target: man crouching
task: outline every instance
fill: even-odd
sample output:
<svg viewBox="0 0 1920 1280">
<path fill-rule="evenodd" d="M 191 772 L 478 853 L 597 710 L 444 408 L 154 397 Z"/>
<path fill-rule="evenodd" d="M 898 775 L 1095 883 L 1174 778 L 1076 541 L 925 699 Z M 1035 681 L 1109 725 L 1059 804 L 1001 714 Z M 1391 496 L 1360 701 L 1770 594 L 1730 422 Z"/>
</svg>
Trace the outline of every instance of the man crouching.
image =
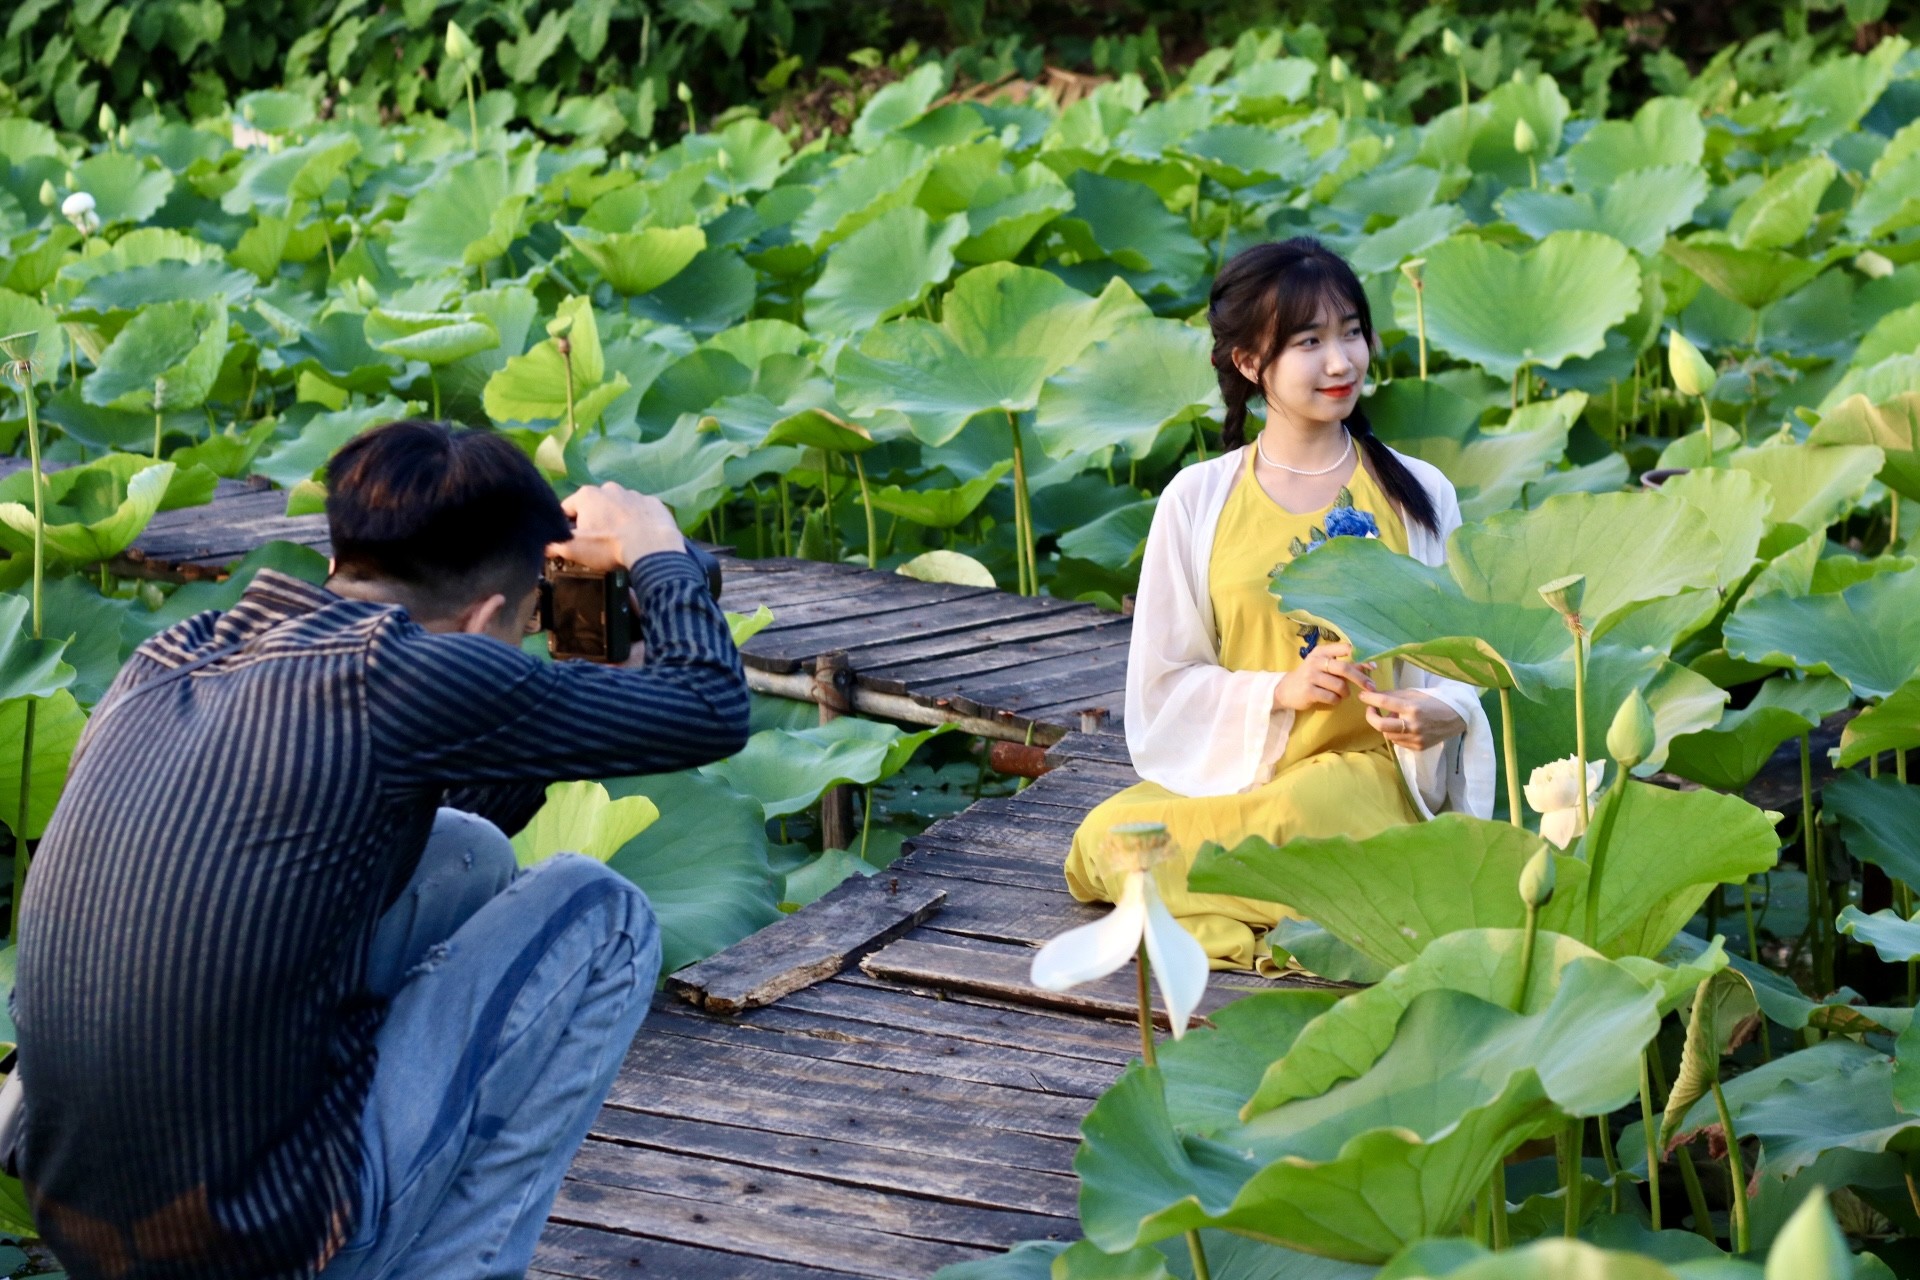
<svg viewBox="0 0 1920 1280">
<path fill-rule="evenodd" d="M 662 503 L 609 484 L 558 501 L 526 456 L 500 436 L 405 420 L 355 438 L 330 463 L 328 511 L 335 561 L 326 589 L 264 570 L 230 611 L 196 615 L 139 646 L 93 715 L 33 867 L 21 928 L 16 998 L 26 1125 L 16 1156 L 41 1230 L 75 1279 L 501 1277 L 523 1274 L 558 1186 L 648 1007 L 661 957 L 656 923 L 643 893 L 596 861 L 563 854 L 520 874 L 504 831 L 524 825 L 550 781 L 683 769 L 737 752 L 747 736 L 748 689 L 725 621 Z M 542 662 L 518 649 L 548 548 L 594 570 L 630 569 L 644 641 L 627 667 Z"/>
</svg>

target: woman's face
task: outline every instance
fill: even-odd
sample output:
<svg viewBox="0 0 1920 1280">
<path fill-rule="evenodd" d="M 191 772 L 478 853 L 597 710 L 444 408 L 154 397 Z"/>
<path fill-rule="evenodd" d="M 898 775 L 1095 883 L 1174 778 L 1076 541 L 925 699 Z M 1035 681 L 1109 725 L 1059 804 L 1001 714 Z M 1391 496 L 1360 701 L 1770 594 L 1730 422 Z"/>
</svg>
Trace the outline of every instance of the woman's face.
<svg viewBox="0 0 1920 1280">
<path fill-rule="evenodd" d="M 1356 404 L 1369 364 L 1369 348 L 1356 311 L 1323 302 L 1309 327 L 1289 336 L 1265 371 L 1263 386 L 1270 421 L 1292 421 L 1303 425 L 1339 423 L 1349 416 Z M 1236 352 L 1235 364 L 1250 381 L 1262 381 L 1259 360 L 1254 353 Z"/>
</svg>

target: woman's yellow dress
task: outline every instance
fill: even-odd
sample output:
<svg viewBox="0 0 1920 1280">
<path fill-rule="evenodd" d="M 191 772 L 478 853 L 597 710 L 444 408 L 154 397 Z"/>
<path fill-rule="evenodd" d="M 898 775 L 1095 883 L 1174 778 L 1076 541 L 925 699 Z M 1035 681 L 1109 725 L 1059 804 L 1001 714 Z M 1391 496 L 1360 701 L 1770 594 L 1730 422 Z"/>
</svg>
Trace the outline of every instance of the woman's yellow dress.
<svg viewBox="0 0 1920 1280">
<path fill-rule="evenodd" d="M 1242 793 L 1205 797 L 1185 797 L 1152 782 L 1140 782 L 1095 807 L 1077 830 L 1065 867 L 1069 890 L 1081 901 L 1115 901 L 1123 877 L 1106 863 L 1107 834 L 1117 825 L 1142 822 L 1162 823 L 1187 866 L 1208 841 L 1229 848 L 1256 834 L 1277 845 L 1301 837 L 1366 837 L 1393 826 L 1420 821 L 1391 747 L 1365 720 L 1366 705 L 1350 692 L 1338 705 L 1295 714 L 1286 746 L 1270 781 Z M 1371 523 L 1387 546 L 1405 555 L 1408 549 L 1404 523 L 1364 466 L 1358 466 L 1340 498 L 1320 511 L 1297 515 L 1276 504 L 1252 473 L 1253 449 L 1246 450 L 1248 462 L 1222 513 L 1212 548 L 1208 584 L 1222 666 L 1234 670 L 1290 671 L 1320 637 L 1287 617 L 1269 589 L 1270 575 L 1332 533 Z M 1183 871 L 1159 879 L 1168 910 L 1201 942 L 1216 968 L 1251 968 L 1267 954 L 1259 935 L 1297 914 L 1281 904 L 1225 895 L 1188 892 Z M 1376 685 L 1387 688 L 1385 665 L 1375 673 Z"/>
</svg>

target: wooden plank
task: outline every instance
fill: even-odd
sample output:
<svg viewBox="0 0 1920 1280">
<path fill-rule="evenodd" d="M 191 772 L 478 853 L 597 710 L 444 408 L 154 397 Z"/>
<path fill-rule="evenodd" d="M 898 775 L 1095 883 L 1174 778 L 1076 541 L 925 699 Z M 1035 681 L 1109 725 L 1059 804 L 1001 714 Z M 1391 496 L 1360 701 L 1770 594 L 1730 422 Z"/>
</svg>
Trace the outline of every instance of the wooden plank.
<svg viewBox="0 0 1920 1280">
<path fill-rule="evenodd" d="M 936 842 L 922 842 L 914 845 L 915 859 L 910 865 L 916 872 L 945 879 L 972 880 L 1038 889 L 1055 889 L 1062 883 L 1064 857 L 1059 855 L 1039 857 L 949 847 Z"/>
<path fill-rule="evenodd" d="M 1030 982 L 1031 952 L 1017 949 L 967 946 L 915 937 L 900 940 L 868 956 L 860 966 L 870 976 L 945 990 L 968 992 L 1100 1017 L 1137 1017 L 1137 988 L 1130 969 L 1061 993 L 1041 989 Z M 1302 979 L 1262 980 L 1250 975 L 1215 974 L 1199 1007 L 1201 1017 L 1255 990 L 1324 985 Z M 1164 1013 L 1156 1010 L 1156 1022 L 1166 1026 Z M 1252 986 L 1228 980 L 1232 977 L 1259 984 Z"/>
<path fill-rule="evenodd" d="M 1012 1005 L 975 1005 L 926 999 L 896 987 L 878 983 L 856 969 L 786 999 L 776 1009 L 821 1019 L 821 1026 L 876 1025 L 895 1031 L 946 1036 L 991 1046 L 1010 1046 L 1115 1065 L 1124 1064 L 1134 1053 L 1134 1037 L 1116 1032 L 1110 1024 Z"/>
<path fill-rule="evenodd" d="M 1056 763 L 1079 761 L 1103 762 L 1118 765 L 1132 771 L 1132 759 L 1123 733 L 1102 731 L 1090 734 L 1079 732 L 1071 733 L 1048 749 L 1049 758 Z"/>
<path fill-rule="evenodd" d="M 1078 692 L 1058 702 L 1023 708 L 1022 713 L 1034 719 L 1077 723 L 1080 713 L 1091 710 L 1103 710 L 1116 721 L 1125 704 L 1124 671 L 1113 681 L 1109 689 L 1091 692 Z"/>
<path fill-rule="evenodd" d="M 842 1226 L 826 1215 L 776 1216 L 741 1207 L 717 1205 L 649 1191 L 603 1187 L 570 1179 L 563 1183 L 550 1218 L 556 1222 L 593 1226 L 649 1238 L 883 1280 L 921 1280 L 944 1265 L 988 1255 L 992 1250 L 916 1240 Z"/>
<path fill-rule="evenodd" d="M 752 1168 L 765 1168 L 821 1180 L 957 1203 L 1020 1210 L 1056 1217 L 1074 1217 L 1078 1183 L 1070 1174 L 1011 1168 L 993 1159 L 992 1148 L 984 1148 L 973 1158 L 924 1159 L 914 1153 L 870 1147 L 823 1138 L 789 1136 L 738 1125 L 711 1124 L 603 1108 L 591 1132 L 605 1141 L 656 1148 Z M 1115 1079 L 1125 1062 L 1115 1062 L 1109 1068 Z M 915 999 L 918 1004 L 936 1004 L 931 1000 Z"/>
<path fill-rule="evenodd" d="M 1107 648 L 1128 644 L 1131 626 L 1103 625 L 959 654 L 867 667 L 871 678 L 899 681 L 910 694 L 945 688 L 962 680 L 1007 671 L 1051 659 L 1079 656 Z"/>
<path fill-rule="evenodd" d="M 946 894 L 934 883 L 912 877 L 880 875 L 850 878 L 804 910 L 788 915 L 719 953 L 668 977 L 667 989 L 683 999 L 716 1014 L 728 1014 L 769 1004 L 785 995 L 834 975 L 865 950 L 903 934 L 938 910 Z"/>
<path fill-rule="evenodd" d="M 932 639 L 943 639 L 951 646 L 979 645 L 970 635 L 994 623 L 1038 615 L 1049 620 L 1079 607 L 1047 597 L 1019 597 L 995 590 L 973 589 L 970 595 L 951 595 L 933 602 L 937 606 L 889 616 L 889 624 L 877 633 L 862 613 L 818 623 L 804 632 L 807 643 L 818 644 L 821 649 L 841 649 L 850 653 L 883 654 L 890 662 L 897 646 L 916 645 Z M 864 664 L 856 658 L 856 669 Z"/>
<path fill-rule="evenodd" d="M 776 620 L 760 635 L 770 636 L 804 627 L 839 623 L 849 616 L 850 610 L 840 607 L 843 599 L 858 597 L 860 615 L 871 617 L 903 611 L 929 608 L 950 601 L 995 594 L 992 589 L 961 584 L 925 583 L 899 576 L 876 574 L 850 580 L 848 595 L 788 605 L 777 611 Z"/>
<path fill-rule="evenodd" d="M 942 933 L 1036 947 L 1064 932 L 1100 918 L 1111 909 L 1108 905 L 1077 902 L 1066 890 L 1063 878 L 1053 890 L 1024 886 L 996 884 L 975 880 L 948 880 L 948 903 L 934 926 Z M 932 874 L 938 862 L 929 862 L 923 874 Z"/>
<path fill-rule="evenodd" d="M 953 706 L 976 715 L 980 709 L 1007 710 L 1024 713 L 1027 706 L 1056 705 L 1070 698 L 1076 708 L 1094 696 L 1107 697 L 1117 681 L 1124 683 L 1129 646 L 1121 643 L 1028 664 L 1005 671 L 957 680 L 949 686 L 948 698 Z"/>
<path fill-rule="evenodd" d="M 597 1187 L 653 1192 L 805 1223 L 828 1222 L 885 1236 L 993 1248 L 1061 1228 L 1061 1220 L 1072 1213 L 1047 1215 L 1014 1209 L 958 1204 L 709 1159 L 667 1150 L 588 1140 L 581 1148 L 568 1173 L 568 1180 Z"/>
<path fill-rule="evenodd" d="M 569 1280 L 844 1280 L 845 1271 L 828 1271 L 593 1228 L 550 1222 L 538 1244 L 528 1277 L 554 1277 Z"/>
</svg>

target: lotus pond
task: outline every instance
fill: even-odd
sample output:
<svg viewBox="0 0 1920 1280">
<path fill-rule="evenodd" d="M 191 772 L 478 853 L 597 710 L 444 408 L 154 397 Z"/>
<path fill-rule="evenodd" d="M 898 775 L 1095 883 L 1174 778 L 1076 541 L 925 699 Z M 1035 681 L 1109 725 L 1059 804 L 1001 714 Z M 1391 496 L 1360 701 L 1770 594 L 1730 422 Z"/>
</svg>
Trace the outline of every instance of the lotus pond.
<svg viewBox="0 0 1920 1280">
<path fill-rule="evenodd" d="M 1371 839 L 1204 851 L 1194 886 L 1288 900 L 1312 918 L 1279 940 L 1315 972 L 1372 984 L 1352 993 L 1284 989 L 1242 999 L 1122 1078 L 1085 1124 L 1081 1244 L 1032 1246 L 949 1277 L 1177 1277 L 1866 1276 L 1917 1266 L 1920 1030 L 1914 1027 L 1920 804 L 1905 753 L 1920 744 L 1920 570 L 1906 554 L 1920 511 L 1920 57 L 1898 35 L 1763 85 L 1734 52 L 1619 117 L 1580 115 L 1551 75 L 1525 71 L 1421 123 L 1390 110 L 1395 94 L 1273 32 L 1204 55 L 1158 94 L 1129 74 L 1072 100 L 956 97 L 932 63 L 873 94 L 845 133 L 802 144 L 743 109 L 662 149 L 617 154 L 516 128 L 513 98 L 472 82 L 471 46 L 452 39 L 441 75 L 471 90 L 445 119 L 260 91 L 199 122 L 155 112 L 82 135 L 0 119 L 1 448 L 29 461 L 0 487 L 0 818 L 13 836 L 15 895 L 89 709 L 135 643 L 192 611 L 225 605 L 262 565 L 317 578 L 319 558 L 286 544 L 257 551 L 225 582 L 161 588 L 104 569 L 157 512 L 208 502 L 220 477 L 267 476 L 296 513 L 324 508 L 323 464 L 353 434 L 403 413 L 434 413 L 509 434 L 560 487 L 610 479 L 663 495 L 687 530 L 752 556 L 799 555 L 1121 606 L 1161 486 L 1219 440 L 1203 302 L 1213 269 L 1246 243 L 1311 232 L 1346 253 L 1366 281 L 1383 344 L 1367 406 L 1380 434 L 1451 476 L 1467 514 L 1443 571 L 1337 538 L 1276 582 L 1284 606 L 1336 625 L 1366 657 L 1395 657 L 1483 687 L 1503 740 L 1502 820 L 1451 817 Z M 852 851 L 820 850 L 806 814 L 831 784 L 861 787 L 874 814 L 965 802 L 982 780 L 955 738 L 766 705 L 742 754 L 689 775 L 557 787 L 520 853 L 586 847 L 638 881 L 663 911 L 671 967 L 706 955 L 895 853 L 908 822 L 874 822 Z M 1562 849 L 1514 794 L 1538 767 L 1572 756 L 1601 765 Z M 1779 749 L 1835 779 L 1778 814 L 1740 796 Z"/>
</svg>

